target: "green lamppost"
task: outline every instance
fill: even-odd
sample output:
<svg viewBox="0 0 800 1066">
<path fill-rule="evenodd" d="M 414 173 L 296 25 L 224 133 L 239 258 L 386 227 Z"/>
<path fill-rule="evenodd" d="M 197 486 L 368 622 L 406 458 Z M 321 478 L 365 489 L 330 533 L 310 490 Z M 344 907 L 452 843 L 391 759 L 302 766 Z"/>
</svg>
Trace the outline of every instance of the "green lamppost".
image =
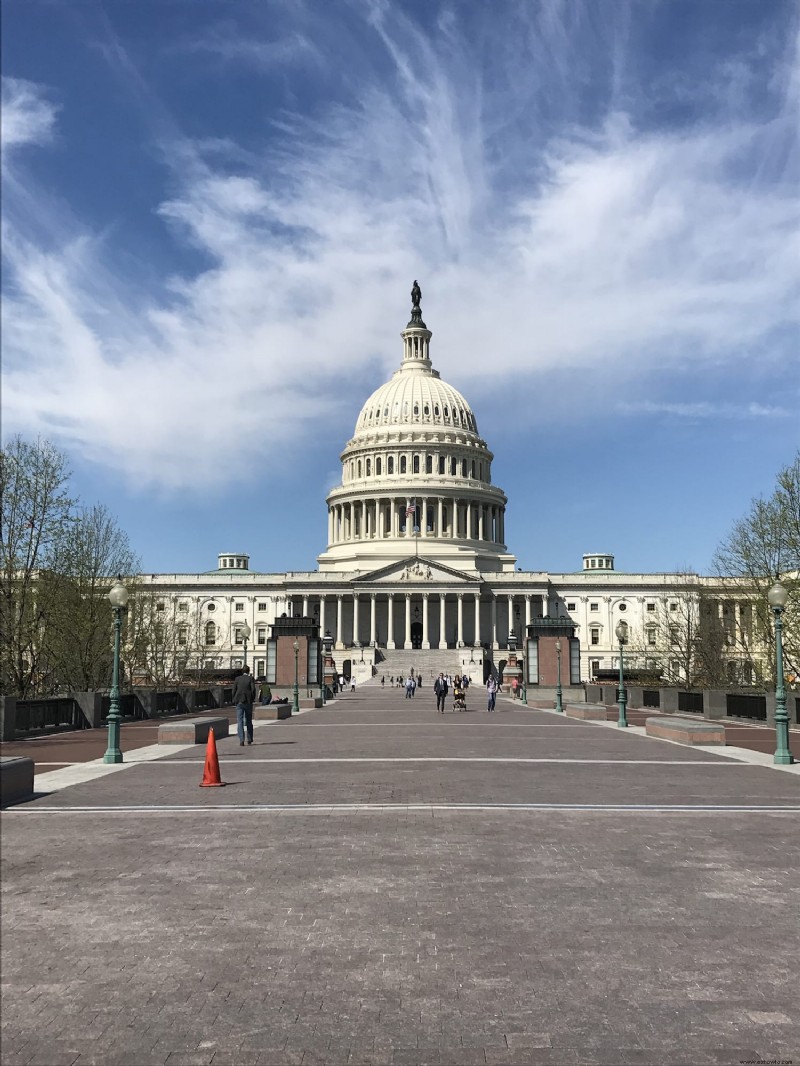
<svg viewBox="0 0 800 1066">
<path fill-rule="evenodd" d="M 784 681 L 782 638 L 782 614 L 788 598 L 788 592 L 780 582 L 776 581 L 768 593 L 768 601 L 775 615 L 776 661 L 775 709 L 776 747 L 773 762 L 779 765 L 790 765 L 795 762 L 789 747 L 788 719 Z"/>
<path fill-rule="evenodd" d="M 247 651 L 248 641 L 251 635 L 251 628 L 246 621 L 240 628 L 240 632 L 243 639 L 244 651 L 244 656 L 243 665 L 247 667 Z"/>
<path fill-rule="evenodd" d="M 292 713 L 295 714 L 299 713 L 299 699 L 298 676 L 298 665 L 299 643 L 296 638 L 293 643 L 294 655 L 294 677 L 293 694 Z"/>
<path fill-rule="evenodd" d="M 628 637 L 628 628 L 627 623 L 620 621 L 617 625 L 615 631 L 619 644 L 620 653 L 619 670 L 619 678 L 618 701 L 619 710 L 618 719 L 618 726 L 624 728 L 628 727 L 626 712 L 627 696 L 624 681 L 623 649 Z"/>
<path fill-rule="evenodd" d="M 557 639 L 555 645 L 557 656 L 557 678 L 556 695 L 555 710 L 560 713 L 563 713 L 562 691 L 561 674 L 561 662 L 562 644 L 560 639 Z"/>
<path fill-rule="evenodd" d="M 108 735 L 108 746 L 103 758 L 104 763 L 123 763 L 123 756 L 120 746 L 120 729 L 121 719 L 119 695 L 119 669 L 122 614 L 128 602 L 129 595 L 126 587 L 119 576 L 111 589 L 108 596 L 114 612 L 114 647 L 112 685 L 110 693 L 110 709 L 107 717 Z"/>
</svg>

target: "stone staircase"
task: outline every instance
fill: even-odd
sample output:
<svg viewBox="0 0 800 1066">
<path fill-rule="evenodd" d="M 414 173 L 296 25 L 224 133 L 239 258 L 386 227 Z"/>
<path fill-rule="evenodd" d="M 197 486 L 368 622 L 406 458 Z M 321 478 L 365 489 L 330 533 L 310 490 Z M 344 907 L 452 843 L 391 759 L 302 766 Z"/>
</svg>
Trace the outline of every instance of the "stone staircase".
<svg viewBox="0 0 800 1066">
<path fill-rule="evenodd" d="M 380 649 L 384 659 L 376 664 L 378 683 L 384 674 L 387 679 L 391 676 L 400 676 L 407 677 L 413 667 L 415 675 L 421 674 L 424 685 L 430 685 L 440 672 L 453 676 L 460 672 L 459 650 L 453 649 L 408 650 L 398 649 L 390 650 Z"/>
</svg>

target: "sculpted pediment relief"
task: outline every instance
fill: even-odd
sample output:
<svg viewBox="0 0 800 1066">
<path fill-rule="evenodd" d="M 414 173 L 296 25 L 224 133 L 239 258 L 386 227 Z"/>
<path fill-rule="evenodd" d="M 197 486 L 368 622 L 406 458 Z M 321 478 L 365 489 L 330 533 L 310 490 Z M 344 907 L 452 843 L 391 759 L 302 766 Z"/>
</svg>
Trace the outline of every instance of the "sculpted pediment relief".
<svg viewBox="0 0 800 1066">
<path fill-rule="evenodd" d="M 476 583 L 476 579 L 434 561 L 421 557 L 412 556 L 369 573 L 360 575 L 354 584 L 396 584 L 413 586 L 434 583 L 438 585 L 442 584 L 461 585 Z"/>
</svg>

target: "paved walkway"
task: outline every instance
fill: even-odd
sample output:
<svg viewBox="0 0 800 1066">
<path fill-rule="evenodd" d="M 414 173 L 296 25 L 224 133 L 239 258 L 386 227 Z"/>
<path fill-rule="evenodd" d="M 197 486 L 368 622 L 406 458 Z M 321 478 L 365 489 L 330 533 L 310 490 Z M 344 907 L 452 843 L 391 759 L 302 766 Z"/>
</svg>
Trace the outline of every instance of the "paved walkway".
<svg viewBox="0 0 800 1066">
<path fill-rule="evenodd" d="M 58 787 L 66 770 L 39 776 L 37 786 L 59 789 L 2 814 L 2 1065 L 331 1064 L 723 1064 L 800 1059 L 800 1020 L 796 992 L 800 898 L 800 774 L 628 732 L 499 702 L 497 713 L 436 714 L 431 696 L 405 701 L 394 691 L 366 687 L 323 709 L 258 727 L 254 746 L 241 749 L 234 736 L 218 744 L 225 789 L 200 789 L 203 748 L 185 748 L 153 761 L 144 747 L 138 762 L 68 787 Z"/>
</svg>

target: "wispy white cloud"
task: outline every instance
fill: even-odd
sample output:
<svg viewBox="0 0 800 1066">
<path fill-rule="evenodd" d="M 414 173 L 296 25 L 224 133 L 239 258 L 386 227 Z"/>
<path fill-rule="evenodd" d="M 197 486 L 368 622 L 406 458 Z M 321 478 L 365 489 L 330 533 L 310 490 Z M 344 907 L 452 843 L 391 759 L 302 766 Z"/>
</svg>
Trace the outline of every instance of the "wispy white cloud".
<svg viewBox="0 0 800 1066">
<path fill-rule="evenodd" d="M 797 417 L 797 411 L 774 405 L 767 405 L 753 402 L 746 404 L 718 403 L 707 401 L 679 403 L 644 401 L 622 402 L 616 407 L 620 412 L 626 414 L 649 414 L 697 420 L 777 418 Z"/>
<path fill-rule="evenodd" d="M 0 142 L 4 155 L 9 150 L 25 144 L 44 144 L 52 138 L 57 112 L 56 106 L 47 99 L 43 87 L 22 79 L 3 76 L 1 105 L 2 109 L 2 122 L 0 126 Z"/>
<path fill-rule="evenodd" d="M 253 146 L 187 140 L 162 114 L 155 129 L 172 169 L 171 192 L 152 205 L 177 242 L 200 249 L 209 268 L 164 279 L 161 290 L 132 301 L 107 241 L 78 230 L 46 249 L 16 213 L 5 246 L 9 287 L 5 303 L 5 426 L 57 436 L 90 458 L 126 472 L 134 483 L 197 489 L 270 467 L 301 447 L 322 418 L 351 426 L 361 401 L 399 361 L 398 330 L 405 323 L 411 277 L 423 283 L 425 318 L 436 333 L 435 363 L 457 386 L 505 388 L 513 380 L 519 404 L 535 406 L 541 382 L 550 371 L 603 371 L 622 397 L 644 373 L 683 363 L 732 366 L 755 350 L 771 348 L 780 362 L 793 356 L 776 338 L 798 325 L 798 204 L 787 166 L 796 145 L 796 95 L 784 90 L 771 123 L 729 115 L 670 129 L 642 128 L 626 70 L 627 22 L 601 31 L 609 52 L 606 108 L 598 121 L 583 121 L 573 77 L 576 59 L 593 55 L 592 6 L 551 2 L 519 7 L 520 21 L 488 19 L 469 31 L 451 14 L 425 33 L 395 5 L 372 3 L 364 30 L 377 40 L 390 67 L 380 77 L 369 63 L 354 95 L 312 115 L 264 110 L 281 131 L 280 146 L 259 157 Z M 13 94 L 18 139 L 40 143 L 52 135 L 54 112 L 43 90 L 28 84 Z M 758 417 L 782 413 L 767 396 L 748 405 L 659 402 L 622 409 L 698 418 Z M 502 56 L 507 69 L 495 78 L 479 60 L 482 54 Z M 782 85 L 792 85 L 797 54 L 786 52 Z M 289 416 L 292 433 L 269 433 L 272 416 Z M 136 93 L 148 92 L 128 55 L 124 57 Z M 249 44 L 228 35 L 227 50 Z"/>
</svg>

